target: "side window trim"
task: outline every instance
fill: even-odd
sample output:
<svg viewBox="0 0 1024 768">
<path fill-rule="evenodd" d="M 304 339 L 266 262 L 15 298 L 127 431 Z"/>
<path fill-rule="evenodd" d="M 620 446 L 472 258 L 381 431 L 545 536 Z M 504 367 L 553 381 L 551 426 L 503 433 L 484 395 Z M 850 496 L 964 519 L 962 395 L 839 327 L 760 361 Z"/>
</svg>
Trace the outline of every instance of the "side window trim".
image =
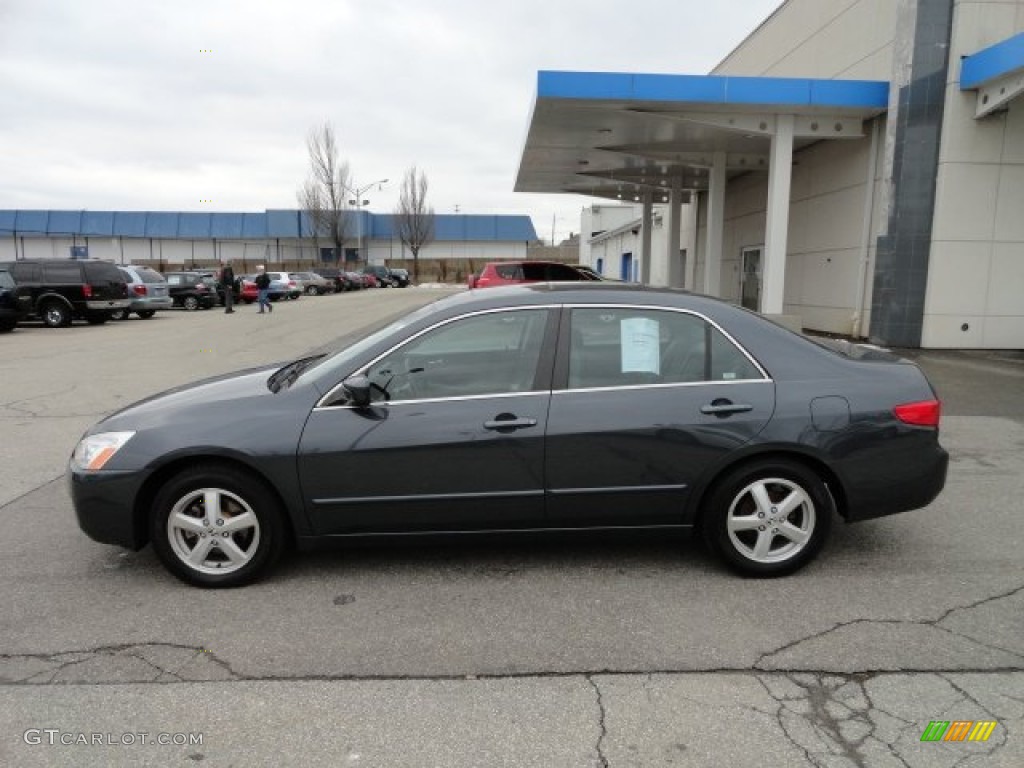
<svg viewBox="0 0 1024 768">
<path fill-rule="evenodd" d="M 563 320 L 560 326 L 552 390 L 556 393 L 579 391 L 679 387 L 688 387 L 715 384 L 748 383 L 753 382 L 771 382 L 772 378 L 746 348 L 716 322 L 702 313 L 691 309 L 658 305 L 637 305 L 629 304 L 566 304 L 562 306 Z M 613 386 L 587 387 L 570 389 L 568 385 L 571 336 L 571 312 L 576 309 L 635 309 L 645 311 L 664 311 L 685 314 L 698 318 L 705 323 L 705 353 L 704 368 L 705 380 L 700 382 L 688 382 L 637 384 Z M 761 374 L 761 378 L 728 380 L 723 381 L 711 380 L 712 365 L 711 350 L 711 340 L 714 329 L 722 334 L 753 366 Z"/>
</svg>

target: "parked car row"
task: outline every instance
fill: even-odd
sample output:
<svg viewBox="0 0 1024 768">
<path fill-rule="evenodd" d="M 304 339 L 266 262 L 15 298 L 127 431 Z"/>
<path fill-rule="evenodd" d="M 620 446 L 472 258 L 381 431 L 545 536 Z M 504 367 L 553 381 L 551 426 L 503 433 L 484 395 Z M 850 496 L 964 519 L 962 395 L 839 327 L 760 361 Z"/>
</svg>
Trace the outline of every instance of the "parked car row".
<svg viewBox="0 0 1024 768">
<path fill-rule="evenodd" d="M 220 284 L 218 272 L 197 269 L 160 272 L 142 265 L 118 265 L 94 259 L 30 259 L 0 264 L 0 332 L 10 332 L 22 320 L 36 318 L 49 327 L 66 327 L 76 318 L 94 324 L 126 319 L 133 314 L 148 320 L 158 311 L 175 307 L 191 311 L 210 308 L 224 303 L 227 286 Z M 369 267 L 361 273 L 325 268 L 326 275 L 310 271 L 299 272 L 267 271 L 270 278 L 269 297 L 271 301 L 296 299 L 303 295 L 315 296 L 384 285 L 408 285 L 408 275 L 402 270 L 390 270 L 385 267 Z M 235 303 L 253 303 L 259 298 L 254 274 L 237 276 L 231 288 Z M 379 282 L 377 274 L 386 275 Z"/>
</svg>

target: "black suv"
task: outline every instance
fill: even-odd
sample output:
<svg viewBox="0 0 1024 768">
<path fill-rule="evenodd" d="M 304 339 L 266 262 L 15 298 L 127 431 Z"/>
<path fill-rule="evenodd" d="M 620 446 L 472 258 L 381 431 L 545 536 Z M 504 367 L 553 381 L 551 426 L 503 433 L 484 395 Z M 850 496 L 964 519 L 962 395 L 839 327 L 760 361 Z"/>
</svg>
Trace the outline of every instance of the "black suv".
<svg viewBox="0 0 1024 768">
<path fill-rule="evenodd" d="M 27 292 L 19 288 L 11 275 L 6 269 L 0 268 L 0 333 L 9 332 L 14 329 L 18 321 L 27 315 L 31 308 L 31 299 Z"/>
<path fill-rule="evenodd" d="M 49 327 L 69 326 L 74 318 L 83 319 L 92 324 L 101 324 L 109 320 L 111 311 L 128 308 L 131 302 L 124 277 L 114 264 L 97 260 L 32 259 L 12 262 L 4 265 L 21 290 L 30 297 L 31 312 L 36 315 Z"/>
<path fill-rule="evenodd" d="M 199 308 L 208 309 L 217 305 L 218 301 L 217 284 L 216 280 L 209 272 L 193 271 L 165 273 L 169 293 L 175 306 L 180 306 L 187 310 L 195 310 Z"/>
</svg>

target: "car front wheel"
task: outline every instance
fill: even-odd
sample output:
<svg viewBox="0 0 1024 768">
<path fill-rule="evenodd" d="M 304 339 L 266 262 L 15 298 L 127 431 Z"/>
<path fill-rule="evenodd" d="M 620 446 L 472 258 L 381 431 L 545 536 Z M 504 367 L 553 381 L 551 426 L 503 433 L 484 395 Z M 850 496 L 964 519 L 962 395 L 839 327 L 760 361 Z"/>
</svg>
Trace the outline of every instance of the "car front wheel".
<svg viewBox="0 0 1024 768">
<path fill-rule="evenodd" d="M 190 311 L 194 311 L 198 309 L 199 305 L 198 299 L 194 296 L 186 296 L 183 300 L 182 304 L 185 310 Z"/>
<path fill-rule="evenodd" d="M 780 459 L 760 461 L 737 468 L 722 479 L 710 496 L 703 523 L 705 535 L 714 550 L 736 571 L 746 576 L 773 577 L 789 574 L 804 566 L 816 556 L 825 542 L 831 526 L 834 504 L 828 489 L 819 476 L 806 466 L 793 461 Z"/>
<path fill-rule="evenodd" d="M 284 545 L 283 510 L 270 489 L 256 477 L 233 467 L 210 464 L 191 468 L 177 475 L 164 485 L 155 498 L 150 524 L 150 534 L 156 553 L 167 569 L 183 581 L 197 586 L 214 588 L 240 586 L 254 581 L 266 572 L 281 555 Z"/>
</svg>

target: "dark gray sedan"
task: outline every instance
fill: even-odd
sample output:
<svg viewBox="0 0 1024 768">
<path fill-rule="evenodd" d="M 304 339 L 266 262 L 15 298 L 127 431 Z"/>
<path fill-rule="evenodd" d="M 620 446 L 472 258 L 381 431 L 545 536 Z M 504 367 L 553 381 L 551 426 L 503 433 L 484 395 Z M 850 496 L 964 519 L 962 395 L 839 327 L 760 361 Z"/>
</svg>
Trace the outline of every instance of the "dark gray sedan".
<svg viewBox="0 0 1024 768">
<path fill-rule="evenodd" d="M 74 451 L 68 475 L 79 525 L 94 540 L 137 549 L 151 541 L 164 564 L 183 580 L 205 587 L 248 583 L 270 567 L 288 544 L 305 548 L 329 539 L 414 533 L 698 528 L 728 565 L 747 576 L 780 576 L 802 567 L 820 550 L 836 514 L 848 523 L 926 506 L 943 488 L 949 458 L 938 442 L 940 404 L 919 368 L 883 351 L 855 345 L 823 346 L 724 301 L 678 292 L 590 282 L 500 288 L 449 297 L 338 345 L 338 351 L 200 382 L 152 397 L 106 418 L 88 432 Z"/>
</svg>

